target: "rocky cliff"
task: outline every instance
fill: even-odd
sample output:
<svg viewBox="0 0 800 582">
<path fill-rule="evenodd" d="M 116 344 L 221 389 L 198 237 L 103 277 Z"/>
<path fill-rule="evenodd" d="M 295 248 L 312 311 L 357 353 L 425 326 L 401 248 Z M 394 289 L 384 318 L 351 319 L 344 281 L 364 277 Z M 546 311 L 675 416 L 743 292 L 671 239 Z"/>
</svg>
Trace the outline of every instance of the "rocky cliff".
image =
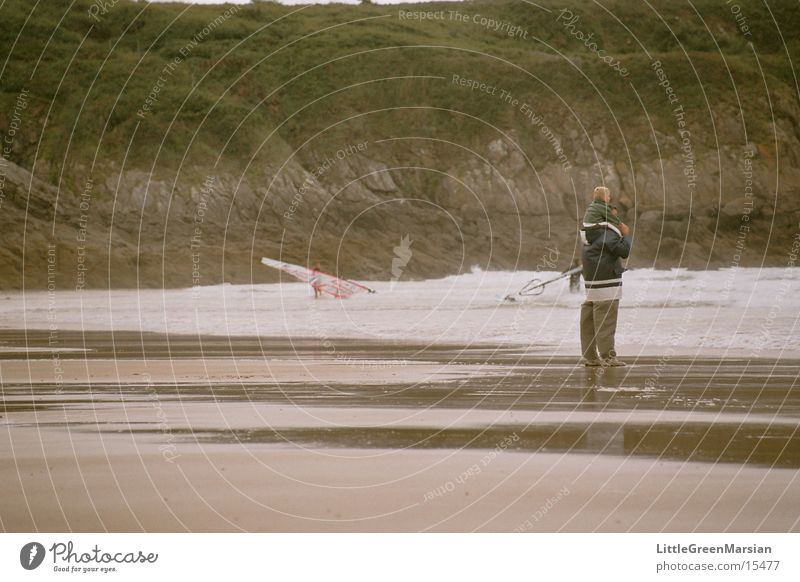
<svg viewBox="0 0 800 582">
<path fill-rule="evenodd" d="M 628 266 L 705 268 L 788 264 L 800 225 L 800 110 L 794 64 L 799 60 L 796 4 L 786 1 L 767 9 L 748 5 L 745 17 L 718 2 L 695 2 L 695 10 L 666 2 L 637 5 L 618 1 L 601 14 L 578 3 L 470 2 L 396 6 L 321 7 L 145 5 L 123 1 L 116 3 L 53 3 L 32 9 L 25 2 L 6 2 L 0 10 L 5 22 L 0 117 L 3 145 L 0 163 L 0 285 L 6 289 L 150 287 L 275 280 L 258 262 L 263 255 L 303 264 L 320 261 L 326 269 L 352 278 L 391 279 L 394 259 L 403 256 L 402 278 L 437 277 L 473 269 L 525 269 L 566 267 L 579 247 L 576 227 L 593 186 L 604 183 L 614 191 L 623 219 L 634 228 L 634 253 Z"/>
</svg>

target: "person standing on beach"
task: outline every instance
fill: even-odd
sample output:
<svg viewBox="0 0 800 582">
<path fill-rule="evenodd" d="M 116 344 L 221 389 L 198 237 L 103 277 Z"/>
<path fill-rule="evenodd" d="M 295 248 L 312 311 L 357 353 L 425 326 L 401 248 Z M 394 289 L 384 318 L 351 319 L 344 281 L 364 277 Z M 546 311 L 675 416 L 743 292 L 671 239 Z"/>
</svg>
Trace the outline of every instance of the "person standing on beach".
<svg viewBox="0 0 800 582">
<path fill-rule="evenodd" d="M 598 187 L 594 189 L 593 200 L 584 217 L 581 233 L 584 244 L 582 252 L 583 274 L 587 298 L 581 306 L 580 329 L 581 345 L 584 365 L 609 367 L 626 365 L 616 357 L 615 342 L 619 303 L 622 289 L 623 259 L 628 257 L 631 249 L 630 230 L 611 210 L 611 194 L 608 188 Z"/>
</svg>

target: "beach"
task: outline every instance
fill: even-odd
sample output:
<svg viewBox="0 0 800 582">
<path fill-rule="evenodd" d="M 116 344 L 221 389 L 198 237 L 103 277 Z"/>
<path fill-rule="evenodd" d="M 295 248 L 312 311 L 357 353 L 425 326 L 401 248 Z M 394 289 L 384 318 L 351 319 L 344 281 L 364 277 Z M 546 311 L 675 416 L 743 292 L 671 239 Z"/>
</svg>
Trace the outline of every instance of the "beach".
<svg viewBox="0 0 800 582">
<path fill-rule="evenodd" d="M 6 52 L 0 72 L 0 550 L 0 578 L 112 575 L 118 580 L 195 578 L 390 581 L 454 579 L 465 582 L 528 576 L 584 580 L 608 574 L 616 582 L 768 571 L 771 580 L 800 578 L 794 554 L 800 526 L 800 113 L 798 2 L 618 2 L 597 6 L 580 2 L 349 0 L 90 0 L 82 2 L 0 1 Z"/>
<path fill-rule="evenodd" d="M 49 347 L 50 330 L 0 331 L 0 373 L 4 398 L 0 421 L 0 526 L 5 531 L 198 531 L 361 532 L 406 531 L 575 532 L 681 531 L 782 532 L 800 530 L 798 360 L 790 357 L 635 356 L 625 369 L 582 368 L 573 354 L 543 354 L 541 349 L 504 343 L 419 342 L 396 340 L 224 336 L 125 331 L 59 330 L 57 351 Z"/>
</svg>

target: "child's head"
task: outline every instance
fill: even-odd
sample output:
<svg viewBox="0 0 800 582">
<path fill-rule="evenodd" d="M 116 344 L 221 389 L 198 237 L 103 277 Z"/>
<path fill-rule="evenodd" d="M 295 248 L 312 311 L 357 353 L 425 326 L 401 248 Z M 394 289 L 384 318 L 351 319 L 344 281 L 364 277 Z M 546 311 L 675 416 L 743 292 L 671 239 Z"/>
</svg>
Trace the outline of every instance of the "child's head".
<svg viewBox="0 0 800 582">
<path fill-rule="evenodd" d="M 605 202 L 607 204 L 611 201 L 611 194 L 609 189 L 603 186 L 599 186 L 594 189 L 593 195 L 593 199 L 596 200 Z"/>
</svg>

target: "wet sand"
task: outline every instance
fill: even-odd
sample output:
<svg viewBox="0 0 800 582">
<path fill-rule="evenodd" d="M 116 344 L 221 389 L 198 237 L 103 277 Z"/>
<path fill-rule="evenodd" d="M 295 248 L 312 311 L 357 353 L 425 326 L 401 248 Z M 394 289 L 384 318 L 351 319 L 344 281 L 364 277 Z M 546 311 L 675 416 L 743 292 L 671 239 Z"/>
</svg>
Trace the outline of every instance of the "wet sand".
<svg viewBox="0 0 800 582">
<path fill-rule="evenodd" d="M 597 370 L 578 367 L 576 357 L 549 357 L 533 347 L 483 345 L 422 345 L 376 342 L 172 336 L 126 332 L 59 332 L 58 353 L 49 351 L 46 331 L 0 331 L 0 379 L 3 395 L 0 422 L 0 529 L 13 531 L 800 531 L 800 397 L 797 390 L 797 360 L 640 358 L 624 369 Z"/>
</svg>

